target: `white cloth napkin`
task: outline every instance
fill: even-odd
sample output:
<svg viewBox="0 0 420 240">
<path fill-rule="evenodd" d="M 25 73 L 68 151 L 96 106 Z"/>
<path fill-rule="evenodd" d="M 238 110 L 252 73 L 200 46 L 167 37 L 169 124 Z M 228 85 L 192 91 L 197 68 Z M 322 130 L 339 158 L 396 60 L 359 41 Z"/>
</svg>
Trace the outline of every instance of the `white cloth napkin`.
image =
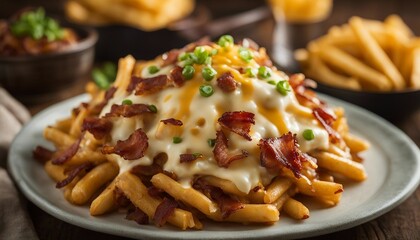
<svg viewBox="0 0 420 240">
<path fill-rule="evenodd" d="M 25 199 L 21 198 L 7 172 L 2 168 L 6 166 L 7 152 L 13 139 L 22 127 L 24 123 L 30 119 L 30 115 L 27 109 L 2 88 L 0 88 L 0 239 L 18 240 L 23 239 L 38 239 L 31 221 L 26 211 Z"/>
</svg>

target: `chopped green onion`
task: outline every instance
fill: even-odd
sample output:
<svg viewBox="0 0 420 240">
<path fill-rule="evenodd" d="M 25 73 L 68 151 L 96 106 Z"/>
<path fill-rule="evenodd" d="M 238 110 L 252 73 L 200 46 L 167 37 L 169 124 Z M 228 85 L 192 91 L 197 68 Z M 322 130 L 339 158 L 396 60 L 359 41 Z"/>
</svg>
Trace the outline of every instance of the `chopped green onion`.
<svg viewBox="0 0 420 240">
<path fill-rule="evenodd" d="M 64 38 L 64 29 L 60 27 L 57 21 L 45 15 L 45 12 L 43 8 L 39 8 L 32 11 L 23 12 L 20 16 L 16 21 L 12 23 L 10 29 L 13 35 L 20 37 L 28 36 L 36 40 L 38 40 L 44 37 L 49 41 L 52 41 Z"/>
<path fill-rule="evenodd" d="M 186 52 L 182 52 L 178 57 L 178 61 L 183 61 L 187 59 L 188 58 L 188 54 Z"/>
<path fill-rule="evenodd" d="M 177 144 L 182 142 L 183 139 L 180 137 L 173 137 L 173 143 Z"/>
<path fill-rule="evenodd" d="M 189 80 L 193 78 L 195 71 L 194 67 L 190 65 L 187 65 L 183 68 L 182 73 L 183 77 L 187 80 Z"/>
<path fill-rule="evenodd" d="M 276 85 L 277 84 L 274 80 L 270 80 L 266 82 L 272 85 Z"/>
<path fill-rule="evenodd" d="M 218 50 L 216 49 L 212 49 L 210 53 L 210 56 L 213 56 L 217 54 L 218 52 Z"/>
<path fill-rule="evenodd" d="M 202 69 L 202 74 L 203 78 L 207 81 L 211 81 L 215 76 L 217 73 L 215 69 L 214 70 L 211 66 L 207 66 Z"/>
<path fill-rule="evenodd" d="M 258 76 L 263 79 L 265 79 L 271 76 L 271 71 L 268 67 L 264 66 L 262 66 L 258 68 Z"/>
<path fill-rule="evenodd" d="M 313 131 L 310 129 L 305 129 L 302 134 L 305 140 L 309 141 L 314 139 L 315 137 Z"/>
<path fill-rule="evenodd" d="M 256 77 L 256 73 L 257 74 L 255 69 L 251 68 L 246 68 L 245 71 L 246 76 L 251 77 Z"/>
<path fill-rule="evenodd" d="M 239 55 L 242 60 L 248 63 L 253 59 L 253 55 L 251 51 L 249 49 L 242 47 L 239 50 Z"/>
<path fill-rule="evenodd" d="M 156 66 L 152 65 L 153 66 L 149 66 L 148 69 L 149 74 L 154 74 L 158 72 L 159 72 L 160 69 Z"/>
<path fill-rule="evenodd" d="M 204 64 L 209 57 L 209 53 L 206 51 L 204 47 L 200 46 L 198 47 L 196 47 L 194 51 L 194 54 L 196 58 L 196 63 L 199 64 Z"/>
<path fill-rule="evenodd" d="M 158 110 L 156 106 L 152 104 L 153 105 L 149 105 L 148 108 L 151 112 L 156 113 L 157 113 Z"/>
<path fill-rule="evenodd" d="M 122 105 L 131 105 L 134 103 L 129 99 L 125 99 L 122 101 Z"/>
<path fill-rule="evenodd" d="M 207 142 L 210 147 L 214 147 L 216 142 L 216 139 L 208 139 Z"/>
<path fill-rule="evenodd" d="M 226 47 L 230 45 L 233 45 L 234 41 L 233 37 L 230 35 L 224 35 L 220 37 L 218 41 L 218 45 L 220 45 L 222 47 Z"/>
<path fill-rule="evenodd" d="M 212 86 L 208 85 L 202 85 L 201 87 L 200 85 L 199 92 L 200 90 L 200 95 L 204 97 L 210 97 L 214 92 L 214 90 Z"/>
<path fill-rule="evenodd" d="M 106 90 L 110 87 L 111 83 L 109 82 L 107 77 L 100 69 L 96 68 L 92 70 L 92 76 L 93 80 L 98 87 L 104 90 Z"/>
<path fill-rule="evenodd" d="M 280 94 L 284 96 L 288 94 L 291 90 L 289 82 L 286 80 L 281 80 L 283 81 L 279 81 L 276 85 L 276 89 Z"/>
<path fill-rule="evenodd" d="M 103 73 L 107 76 L 108 80 L 112 80 L 110 81 L 114 82 L 117 74 L 117 69 L 116 64 L 115 64 L 112 62 L 105 62 L 102 68 Z"/>
</svg>

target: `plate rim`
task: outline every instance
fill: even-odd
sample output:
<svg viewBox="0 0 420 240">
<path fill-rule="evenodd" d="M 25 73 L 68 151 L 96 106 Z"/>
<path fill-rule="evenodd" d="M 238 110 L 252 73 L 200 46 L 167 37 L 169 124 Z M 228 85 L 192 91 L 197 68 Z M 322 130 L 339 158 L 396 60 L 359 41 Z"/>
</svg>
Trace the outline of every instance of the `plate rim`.
<svg viewBox="0 0 420 240">
<path fill-rule="evenodd" d="M 169 235 L 174 232 L 158 231 L 150 231 L 146 229 L 137 228 L 135 232 L 130 225 L 126 225 L 120 229 L 103 227 L 111 223 L 92 221 L 74 213 L 67 212 L 52 204 L 45 199 L 38 195 L 24 179 L 24 173 L 19 171 L 19 167 L 16 161 L 10 160 L 15 156 L 16 142 L 25 132 L 28 127 L 33 122 L 62 105 L 81 102 L 87 98 L 88 94 L 82 94 L 52 105 L 37 114 L 22 128 L 13 141 L 10 148 L 7 162 L 9 171 L 16 184 L 24 195 L 32 202 L 44 211 L 57 218 L 68 223 L 87 229 L 114 235 L 136 238 L 143 237 L 141 238 L 159 239 L 166 238 L 193 239 L 199 237 L 203 239 L 240 239 L 257 237 L 261 239 L 268 239 L 278 237 L 290 238 L 318 236 L 347 229 L 367 222 L 384 214 L 397 206 L 409 197 L 417 188 L 420 182 L 420 151 L 416 144 L 402 131 L 381 117 L 367 110 L 350 103 L 344 101 L 321 93 L 317 93 L 320 98 L 325 99 L 329 102 L 333 101 L 335 105 L 343 106 L 355 114 L 361 115 L 378 124 L 384 129 L 391 132 L 394 137 L 404 142 L 411 151 L 415 159 L 416 167 L 413 171 L 414 175 L 410 177 L 403 189 L 395 190 L 397 194 L 392 198 L 385 201 L 386 204 L 360 217 L 346 221 L 328 225 L 328 228 L 318 229 L 307 229 L 299 233 L 291 233 L 284 235 L 274 232 L 263 234 L 253 235 L 252 230 L 240 231 L 246 234 L 225 235 L 233 232 L 228 230 L 219 231 L 215 236 L 195 236 L 191 233 L 200 233 L 200 231 L 178 231 L 177 236 Z M 387 179 L 384 184 L 391 180 Z M 81 206 L 74 206 L 79 208 Z"/>
</svg>

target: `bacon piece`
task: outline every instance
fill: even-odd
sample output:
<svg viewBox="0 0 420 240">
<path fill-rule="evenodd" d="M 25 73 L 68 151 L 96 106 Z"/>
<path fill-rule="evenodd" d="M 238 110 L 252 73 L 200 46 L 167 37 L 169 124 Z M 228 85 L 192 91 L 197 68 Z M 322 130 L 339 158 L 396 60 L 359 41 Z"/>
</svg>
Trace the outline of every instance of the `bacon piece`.
<svg viewBox="0 0 420 240">
<path fill-rule="evenodd" d="M 182 126 L 183 124 L 184 123 L 180 120 L 179 120 L 172 118 L 168 118 L 170 119 L 165 119 L 160 121 L 166 125 L 169 124 L 176 126 Z"/>
<path fill-rule="evenodd" d="M 92 117 L 88 117 L 84 119 L 82 126 L 82 131 L 87 131 L 91 133 L 96 139 L 102 139 L 107 135 L 109 134 L 112 129 L 113 125 L 112 122 L 105 118 Z"/>
<path fill-rule="evenodd" d="M 81 142 L 84 136 L 84 133 L 82 133 L 78 140 L 77 140 L 71 145 L 69 147 L 59 154 L 59 156 L 52 160 L 52 163 L 56 165 L 60 165 L 63 164 L 71 159 L 77 152 L 79 148 Z"/>
<path fill-rule="evenodd" d="M 177 62 L 179 54 L 182 52 L 180 49 L 173 49 L 168 52 L 163 54 L 162 56 L 163 64 L 162 62 L 162 67 L 169 66 L 167 65 L 175 64 Z"/>
<path fill-rule="evenodd" d="M 172 81 L 173 81 L 175 86 L 178 87 L 180 87 L 184 85 L 185 79 L 182 74 L 183 68 L 179 66 L 175 66 L 170 72 L 169 76 Z"/>
<path fill-rule="evenodd" d="M 260 157 L 261 165 L 266 168 L 270 170 L 280 171 L 284 167 L 290 169 L 294 174 L 296 178 L 300 178 L 302 176 L 301 172 L 302 168 L 302 162 L 307 161 L 313 161 L 307 154 L 302 153 L 298 147 L 296 136 L 289 132 L 278 138 L 269 138 L 261 139 L 259 143 L 260 151 Z"/>
<path fill-rule="evenodd" d="M 249 48 L 253 50 L 258 51 L 259 47 L 259 46 L 256 42 L 249 38 L 245 38 L 243 39 L 239 42 L 239 46 L 240 45 L 244 47 Z"/>
<path fill-rule="evenodd" d="M 84 171 L 86 172 L 93 168 L 95 166 L 91 163 L 89 162 L 86 162 L 74 168 L 73 168 L 66 173 L 67 175 L 67 177 L 63 180 L 56 183 L 56 188 L 61 188 L 71 183 L 76 176 L 77 176 Z"/>
<path fill-rule="evenodd" d="M 221 126 L 226 128 L 250 141 L 252 140 L 251 136 L 249 134 L 250 129 L 252 124 L 255 124 L 254 118 L 254 114 L 249 112 L 241 111 L 237 111 L 233 112 L 225 112 L 218 120 L 219 124 L 221 124 Z"/>
<path fill-rule="evenodd" d="M 102 153 L 107 154 L 116 154 L 122 157 L 126 160 L 135 160 L 140 158 L 144 156 L 144 154 L 148 147 L 148 138 L 145 132 L 140 128 L 139 128 L 130 135 L 128 139 L 124 140 L 118 140 L 115 146 L 111 146 L 107 145 L 102 148 Z"/>
<path fill-rule="evenodd" d="M 236 154 L 236 155 L 229 153 L 228 146 L 228 140 L 224 134 L 223 131 L 217 131 L 216 136 L 216 141 L 215 146 L 213 150 L 213 153 L 218 166 L 226 168 L 230 165 L 233 161 L 245 158 L 248 156 L 248 152 L 244 150 L 242 150 L 240 154 Z"/>
<path fill-rule="evenodd" d="M 138 78 L 134 76 L 131 78 L 136 80 L 133 80 L 137 83 L 135 86 L 135 94 L 138 95 L 154 93 L 159 91 L 169 86 L 169 80 L 167 76 L 168 75 L 159 75 L 154 77 L 148 78 L 142 78 L 138 79 Z"/>
<path fill-rule="evenodd" d="M 99 114 L 102 110 L 107 104 L 109 100 L 113 97 L 117 89 L 116 87 L 110 87 L 105 93 L 104 99 L 99 103 L 93 107 L 92 112 L 93 115 L 99 115 Z"/>
<path fill-rule="evenodd" d="M 173 200 L 168 198 L 164 198 L 162 202 L 160 203 L 156 209 L 153 219 L 156 225 L 160 227 L 164 225 L 169 217 L 173 214 L 175 210 L 178 205 L 176 201 Z"/>
<path fill-rule="evenodd" d="M 129 85 L 127 87 L 126 91 L 128 92 L 132 92 L 141 81 L 143 81 L 143 78 L 134 76 L 131 76 L 131 79 Z"/>
<path fill-rule="evenodd" d="M 340 138 L 339 134 L 332 128 L 332 125 L 336 119 L 336 117 L 326 112 L 323 108 L 317 107 L 313 109 L 313 114 L 315 117 L 321 124 L 328 133 L 331 138 L 333 142 L 337 142 Z"/>
<path fill-rule="evenodd" d="M 163 190 L 158 188 L 154 186 L 150 186 L 152 187 L 148 187 L 148 193 L 151 197 L 158 198 L 162 198 L 164 197 L 166 193 Z"/>
<path fill-rule="evenodd" d="M 189 163 L 195 161 L 195 160 L 203 157 L 203 155 L 201 154 L 180 154 L 180 163 Z"/>
<path fill-rule="evenodd" d="M 300 103 L 314 107 L 320 106 L 324 104 L 322 101 L 318 99 L 315 92 L 311 90 L 310 90 L 306 87 L 316 88 L 316 82 L 313 81 L 305 78 L 303 74 L 294 74 L 289 77 L 289 82 L 294 91 L 296 96 Z"/>
<path fill-rule="evenodd" d="M 217 204 L 218 205 L 222 215 L 222 218 L 225 219 L 231 215 L 231 214 L 240 209 L 244 208 L 244 204 L 239 201 L 232 198 L 228 195 L 224 193 L 222 189 L 214 186 L 209 185 L 205 182 L 200 179 L 194 183 L 193 187 L 194 187 L 200 190 L 205 194 L 211 197 Z"/>
<path fill-rule="evenodd" d="M 152 176 L 156 174 L 164 172 L 161 166 L 155 163 L 152 164 L 147 166 L 141 165 L 137 165 L 133 167 L 130 171 L 132 173 L 138 176 L 144 175 L 145 176 Z"/>
<path fill-rule="evenodd" d="M 223 74 L 218 78 L 217 79 L 217 83 L 218 87 L 222 89 L 222 91 L 227 92 L 231 92 L 235 90 L 237 88 L 238 84 L 234 79 L 233 75 L 229 72 L 227 72 Z"/>
<path fill-rule="evenodd" d="M 48 149 L 41 146 L 37 146 L 33 151 L 33 158 L 42 163 L 44 163 L 51 159 L 53 156 L 54 151 L 52 151 Z"/>
<path fill-rule="evenodd" d="M 112 117 L 120 117 L 120 116 L 128 118 L 146 113 L 153 113 L 151 109 L 150 110 L 149 105 L 143 104 L 137 104 L 127 105 L 121 104 L 123 105 L 112 104 L 110 112 L 105 115 L 105 118 Z"/>
<path fill-rule="evenodd" d="M 140 209 L 133 205 L 131 205 L 127 212 L 126 219 L 128 220 L 132 220 L 141 225 L 144 225 L 149 223 L 149 218 L 147 214 L 145 213 Z"/>
<path fill-rule="evenodd" d="M 113 191 L 114 195 L 114 199 L 117 206 L 120 207 L 128 207 L 131 203 L 129 199 L 126 196 L 122 190 L 117 187 L 115 187 Z"/>
</svg>

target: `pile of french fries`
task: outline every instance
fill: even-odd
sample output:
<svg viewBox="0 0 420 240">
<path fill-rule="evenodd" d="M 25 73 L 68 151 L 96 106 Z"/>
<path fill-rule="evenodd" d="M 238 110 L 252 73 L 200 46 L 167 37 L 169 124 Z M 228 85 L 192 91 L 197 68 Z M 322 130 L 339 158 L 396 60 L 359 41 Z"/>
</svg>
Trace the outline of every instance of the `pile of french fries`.
<svg viewBox="0 0 420 240">
<path fill-rule="evenodd" d="M 186 16 L 191 13 L 194 7 L 194 0 L 161 0 L 157 1 L 141 0 L 69 0 L 66 4 L 65 9 L 67 17 L 71 20 L 78 23 L 92 25 L 122 24 L 138 28 L 145 31 L 151 31 L 163 28 L 169 24 Z"/>
<path fill-rule="evenodd" d="M 420 38 L 415 36 L 411 30 L 398 15 L 391 15 L 382 21 L 363 19 L 359 17 L 352 17 L 347 24 L 332 27 L 327 34 L 309 43 L 306 49 L 297 49 L 294 56 L 300 64 L 303 71 L 307 76 L 327 85 L 345 89 L 375 91 L 399 91 L 407 89 L 420 89 Z"/>
</svg>

